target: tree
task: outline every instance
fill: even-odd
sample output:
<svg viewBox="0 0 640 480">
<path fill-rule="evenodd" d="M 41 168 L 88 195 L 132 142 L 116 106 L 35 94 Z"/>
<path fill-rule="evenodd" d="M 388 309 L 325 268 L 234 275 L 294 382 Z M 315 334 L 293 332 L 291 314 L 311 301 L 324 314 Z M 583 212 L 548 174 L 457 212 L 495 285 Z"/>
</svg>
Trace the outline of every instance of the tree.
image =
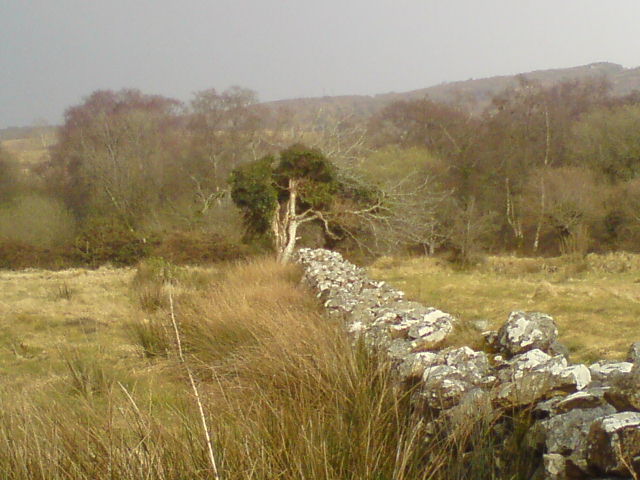
<svg viewBox="0 0 640 480">
<path fill-rule="evenodd" d="M 582 167 L 569 167 L 565 166 L 532 171 L 529 185 L 525 187 L 525 202 L 524 214 L 540 225 L 540 241 L 546 236 L 558 240 L 560 245 L 568 239 L 575 239 L 580 237 L 586 241 L 588 232 L 599 227 L 602 223 L 606 213 L 605 203 L 607 196 L 607 186 L 598 183 L 597 177 L 592 170 Z M 545 202 L 541 211 L 539 203 L 539 184 L 544 184 L 546 188 Z M 585 242 L 584 249 L 588 246 Z"/>
<path fill-rule="evenodd" d="M 608 101 L 609 85 L 601 80 L 565 81 L 548 87 L 520 76 L 517 85 L 495 96 L 484 117 L 484 132 L 476 155 L 483 157 L 479 162 L 483 175 L 474 175 L 484 184 L 483 203 L 489 203 L 495 211 L 503 211 L 502 226 L 506 242 L 521 250 L 525 245 L 525 237 L 529 234 L 533 237 L 530 244 L 533 251 L 538 249 L 548 194 L 545 175 L 538 175 L 537 193 L 534 197 L 530 190 L 525 197 L 525 188 L 530 189 L 531 171 L 543 172 L 555 167 L 566 165 L 568 161 L 567 149 L 573 123 L 585 113 Z M 529 210 L 532 202 L 537 206 L 537 214 L 525 219 L 525 210 Z"/>
<path fill-rule="evenodd" d="M 444 234 L 438 211 L 448 198 L 448 193 L 430 183 L 430 177 L 407 176 L 392 182 L 374 182 L 352 170 L 338 168 L 317 149 L 296 144 L 280 152 L 279 157 L 268 156 L 233 170 L 230 180 L 232 199 L 242 212 L 248 232 L 254 235 L 268 235 L 273 242 L 279 261 L 287 263 L 295 248 L 300 228 L 304 225 L 317 225 L 323 230 L 326 243 L 335 246 L 342 242 L 354 244 L 359 249 L 372 253 L 405 246 L 427 246 L 431 251 L 442 243 Z"/>
<path fill-rule="evenodd" d="M 615 186 L 609 201 L 609 210 L 604 220 L 605 233 L 612 244 L 616 248 L 631 251 L 638 252 L 640 248 L 640 178 L 635 179 Z"/>
<path fill-rule="evenodd" d="M 245 158 L 253 153 L 262 121 L 261 116 L 262 112 L 257 105 L 257 94 L 251 90 L 235 86 L 219 93 L 214 89 L 208 89 L 196 93 L 191 103 L 191 111 L 188 127 L 190 134 L 190 153 L 185 166 L 187 176 L 193 183 L 200 214 L 205 214 L 214 203 L 219 204 L 225 192 L 226 182 L 230 172 Z"/>
<path fill-rule="evenodd" d="M 640 112 L 640 105 L 636 104 L 612 109 L 600 109 L 585 116 L 576 124 L 573 131 L 574 135 L 571 146 L 572 154 L 575 164 L 587 166 L 606 175 L 611 181 L 625 181 L 640 177 Z"/>
<path fill-rule="evenodd" d="M 385 215 L 379 218 L 375 224 L 377 244 L 385 250 L 395 252 L 403 248 L 415 249 L 420 248 L 431 256 L 450 239 L 450 227 L 448 218 L 451 212 L 451 197 L 453 192 L 442 185 L 442 177 L 446 174 L 448 166 L 441 160 L 422 147 L 402 148 L 390 146 L 374 152 L 362 160 L 359 165 L 362 177 L 385 193 Z"/>
<path fill-rule="evenodd" d="M 278 259 L 282 263 L 288 262 L 294 250 L 298 236 L 298 229 L 302 224 L 313 221 L 320 222 L 325 226 L 327 234 L 331 234 L 331 230 L 324 213 L 331 209 L 334 198 L 338 191 L 338 185 L 335 167 L 320 151 L 297 144 L 282 151 L 278 159 L 268 156 L 240 167 L 233 171 L 230 179 L 232 200 L 242 210 L 248 230 L 256 234 L 270 234 L 273 240 Z"/>
<path fill-rule="evenodd" d="M 473 118 L 467 113 L 462 110 L 446 104 L 435 102 L 427 98 L 406 101 L 402 100 L 391 103 L 371 119 L 369 128 L 372 133 L 374 144 L 380 146 L 392 143 L 407 147 L 412 146 L 426 147 L 434 154 L 445 157 L 460 153 L 466 147 L 465 143 L 471 139 L 473 131 Z"/>
<path fill-rule="evenodd" d="M 453 209 L 453 219 L 449 236 L 449 240 L 456 255 L 456 261 L 465 266 L 473 265 L 478 259 L 478 255 L 487 239 L 495 230 L 495 214 L 492 212 L 483 212 L 478 209 L 475 197 L 471 197 L 464 203 L 460 201 L 454 202 Z"/>
<path fill-rule="evenodd" d="M 180 102 L 159 96 L 146 95 L 136 90 L 122 90 L 118 92 L 106 91 L 93 92 L 82 104 L 69 108 L 65 114 L 65 122 L 60 131 L 60 140 L 53 151 L 49 172 L 57 192 L 62 194 L 67 205 L 81 218 L 93 215 L 106 216 L 119 219 L 132 229 L 170 197 L 181 191 L 174 186 L 179 177 L 172 172 L 177 162 L 174 153 L 180 142 L 179 116 Z"/>
</svg>

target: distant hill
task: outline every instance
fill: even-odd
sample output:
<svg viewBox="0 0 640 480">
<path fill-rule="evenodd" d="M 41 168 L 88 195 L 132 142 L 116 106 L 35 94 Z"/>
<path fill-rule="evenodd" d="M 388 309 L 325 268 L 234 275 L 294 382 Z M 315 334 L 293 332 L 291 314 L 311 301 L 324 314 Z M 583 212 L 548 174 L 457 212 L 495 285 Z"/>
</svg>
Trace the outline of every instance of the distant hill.
<svg viewBox="0 0 640 480">
<path fill-rule="evenodd" d="M 350 114 L 363 118 L 367 117 L 394 101 L 415 99 L 427 96 L 432 100 L 449 103 L 460 103 L 477 112 L 485 108 L 496 94 L 510 87 L 517 86 L 519 77 L 536 81 L 546 86 L 568 80 L 579 80 L 593 78 L 605 78 L 611 83 L 614 96 L 626 95 L 636 90 L 640 91 L 640 68 L 626 68 L 617 64 L 606 62 L 600 62 L 581 66 L 557 69 L 540 70 L 518 74 L 450 82 L 411 91 L 399 93 L 394 92 L 375 95 L 346 95 L 288 99 L 261 104 L 274 112 L 285 110 L 289 121 L 293 118 L 303 124 L 313 123 L 317 119 L 327 114 L 340 116 Z M 33 138 L 38 135 L 39 127 L 11 127 L 0 130 L 0 141 L 4 141 L 6 147 L 16 151 L 17 143 L 11 144 L 12 140 Z"/>
<path fill-rule="evenodd" d="M 389 93 L 370 96 L 361 95 L 343 96 L 330 96 L 310 98 L 290 99 L 265 103 L 265 105 L 274 109 L 283 108 L 290 110 L 300 117 L 310 119 L 320 110 L 335 113 L 352 113 L 358 116 L 367 116 L 394 101 L 428 97 L 433 100 L 448 103 L 461 102 L 478 112 L 485 108 L 496 94 L 518 84 L 518 77 L 536 81 L 546 86 L 569 80 L 583 80 L 593 78 L 605 78 L 612 84 L 612 93 L 616 96 L 626 95 L 635 90 L 640 90 L 640 68 L 626 68 L 615 63 L 602 62 L 576 67 L 533 71 L 516 75 L 498 76 L 445 83 L 421 89 L 400 93 Z"/>
<path fill-rule="evenodd" d="M 44 127 L 11 127 L 0 130 L 0 145 L 16 157 L 22 164 L 38 164 L 48 158 L 48 147 L 52 145 L 56 142 L 56 129 L 52 126 Z"/>
<path fill-rule="evenodd" d="M 27 126 L 25 127 L 9 127 L 0 129 L 0 141 L 9 140 L 21 139 L 33 137 L 37 135 L 40 127 Z"/>
</svg>

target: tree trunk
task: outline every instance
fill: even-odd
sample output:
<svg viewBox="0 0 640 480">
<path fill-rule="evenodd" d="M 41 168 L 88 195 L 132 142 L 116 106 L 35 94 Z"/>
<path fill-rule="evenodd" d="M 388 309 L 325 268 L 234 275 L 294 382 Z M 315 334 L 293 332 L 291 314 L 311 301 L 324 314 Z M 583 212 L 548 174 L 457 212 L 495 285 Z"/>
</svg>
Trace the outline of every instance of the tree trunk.
<svg viewBox="0 0 640 480">
<path fill-rule="evenodd" d="M 297 232 L 299 223 L 296 212 L 297 204 L 297 181 L 293 179 L 289 179 L 289 197 L 282 210 L 277 210 L 272 225 L 278 262 L 283 264 L 289 262 L 294 251 L 297 238 Z"/>
<path fill-rule="evenodd" d="M 524 241 L 524 235 L 522 227 L 522 222 L 516 212 L 516 206 L 511 192 L 509 176 L 505 178 L 506 198 L 506 215 L 507 221 L 511 228 L 516 242 L 516 250 L 521 251 Z"/>
<path fill-rule="evenodd" d="M 550 160 L 550 148 L 551 144 L 549 116 L 548 109 L 545 109 L 545 154 L 543 164 L 543 168 L 540 179 L 540 211 L 533 244 L 533 251 L 537 253 L 539 246 L 540 236 L 542 228 L 546 207 L 546 198 L 545 175 L 547 173 Z"/>
</svg>

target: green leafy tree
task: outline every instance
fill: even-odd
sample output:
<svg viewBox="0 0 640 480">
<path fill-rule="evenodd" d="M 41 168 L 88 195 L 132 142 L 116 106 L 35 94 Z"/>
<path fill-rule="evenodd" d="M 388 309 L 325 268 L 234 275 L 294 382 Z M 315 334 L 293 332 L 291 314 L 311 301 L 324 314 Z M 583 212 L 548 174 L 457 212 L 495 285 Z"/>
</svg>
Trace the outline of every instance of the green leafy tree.
<svg viewBox="0 0 640 480">
<path fill-rule="evenodd" d="M 243 213 L 245 223 L 250 233 L 261 235 L 271 235 L 279 261 L 286 263 L 291 257 L 298 239 L 298 231 L 301 225 L 308 222 L 316 221 L 324 226 L 327 234 L 336 235 L 331 229 L 329 219 L 324 215 L 330 213 L 340 189 L 336 170 L 333 164 L 318 150 L 308 148 L 300 144 L 296 144 L 280 152 L 279 158 L 268 156 L 235 169 L 230 178 L 232 199 Z"/>
</svg>

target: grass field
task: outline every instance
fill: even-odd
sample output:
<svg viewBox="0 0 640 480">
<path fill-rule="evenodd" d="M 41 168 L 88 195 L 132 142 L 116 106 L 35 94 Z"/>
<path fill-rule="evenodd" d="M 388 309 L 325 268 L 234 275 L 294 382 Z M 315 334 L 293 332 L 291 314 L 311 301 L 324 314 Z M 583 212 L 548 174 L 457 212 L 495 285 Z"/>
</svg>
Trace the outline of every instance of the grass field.
<svg viewBox="0 0 640 480">
<path fill-rule="evenodd" d="M 44 146 L 39 138 L 33 137 L 25 138 L 6 140 L 0 142 L 4 148 L 16 157 L 20 163 L 26 166 L 29 165 L 36 165 L 48 159 L 48 149 Z M 51 144 L 54 142 L 54 133 L 49 133 L 47 137 L 46 143 Z"/>
<path fill-rule="evenodd" d="M 38 390 L 43 383 L 54 384 L 61 381 L 61 375 L 67 370 L 66 361 L 83 352 L 91 352 L 91 356 L 111 364 L 114 368 L 131 358 L 138 356 L 133 345 L 127 341 L 126 323 L 131 319 L 134 309 L 130 299 L 129 286 L 134 272 L 130 269 L 108 269 L 90 270 L 77 269 L 58 272 L 35 271 L 12 272 L 0 271 L 0 376 L 2 389 Z"/>
<path fill-rule="evenodd" d="M 435 449 L 426 468 L 426 450 L 422 448 L 424 422 L 410 415 L 405 396 L 394 387 L 388 366 L 369 356 L 362 348 L 354 348 L 338 323 L 323 316 L 316 299 L 299 286 L 300 272 L 294 266 L 282 266 L 267 258 L 246 263 L 196 269 L 179 268 L 162 261 L 149 261 L 133 270 L 74 270 L 55 272 L 0 272 L 0 470 L 3 479 L 214 479 L 231 479 L 398 480 L 458 478 L 447 467 L 461 468 L 460 462 L 449 462 L 450 449 Z M 203 420 L 210 435 L 215 467 L 211 461 Z M 495 468 L 494 456 L 489 457 L 487 469 Z M 462 442 L 458 436 L 443 443 Z"/>
<path fill-rule="evenodd" d="M 491 408 L 480 408 L 427 439 L 425 418 L 409 408 L 407 394 L 395 385 L 389 366 L 350 341 L 337 321 L 324 316 L 316 299 L 299 286 L 300 272 L 295 266 L 282 266 L 268 259 L 203 268 L 180 268 L 160 260 L 149 260 L 134 269 L 0 272 L 0 471 L 6 479 L 216 479 L 203 424 L 210 434 L 214 460 L 220 479 L 409 480 L 469 480 L 530 478 L 537 456 L 523 447 L 522 432 L 529 419 Z M 410 296 L 458 315 L 464 322 L 484 318 L 497 328 L 512 309 L 543 310 L 557 317 L 563 339 L 573 350 L 574 358 L 621 357 L 638 332 L 639 294 L 636 288 L 640 270 L 633 264 L 611 270 L 561 262 L 550 267 L 534 260 L 492 259 L 476 271 L 458 271 L 434 259 L 394 259 L 381 259 L 369 268 L 372 275 L 397 285 Z M 462 328 L 460 341 L 479 341 L 478 331 Z"/>
<path fill-rule="evenodd" d="M 487 320 L 493 329 L 499 328 L 506 320 L 510 312 L 516 310 L 541 311 L 552 315 L 558 323 L 561 341 L 570 349 L 573 360 L 589 362 L 599 359 L 624 359 L 631 342 L 640 340 L 640 270 L 637 256 L 613 256 L 608 257 L 591 256 L 587 261 L 575 263 L 561 259 L 545 260 L 490 257 L 485 264 L 472 270 L 457 270 L 443 261 L 430 258 L 381 258 L 369 268 L 371 276 L 388 282 L 406 292 L 408 297 L 451 313 L 467 324 L 475 320 Z M 472 329 L 464 329 L 465 341 L 479 342 L 479 334 Z"/>
</svg>

